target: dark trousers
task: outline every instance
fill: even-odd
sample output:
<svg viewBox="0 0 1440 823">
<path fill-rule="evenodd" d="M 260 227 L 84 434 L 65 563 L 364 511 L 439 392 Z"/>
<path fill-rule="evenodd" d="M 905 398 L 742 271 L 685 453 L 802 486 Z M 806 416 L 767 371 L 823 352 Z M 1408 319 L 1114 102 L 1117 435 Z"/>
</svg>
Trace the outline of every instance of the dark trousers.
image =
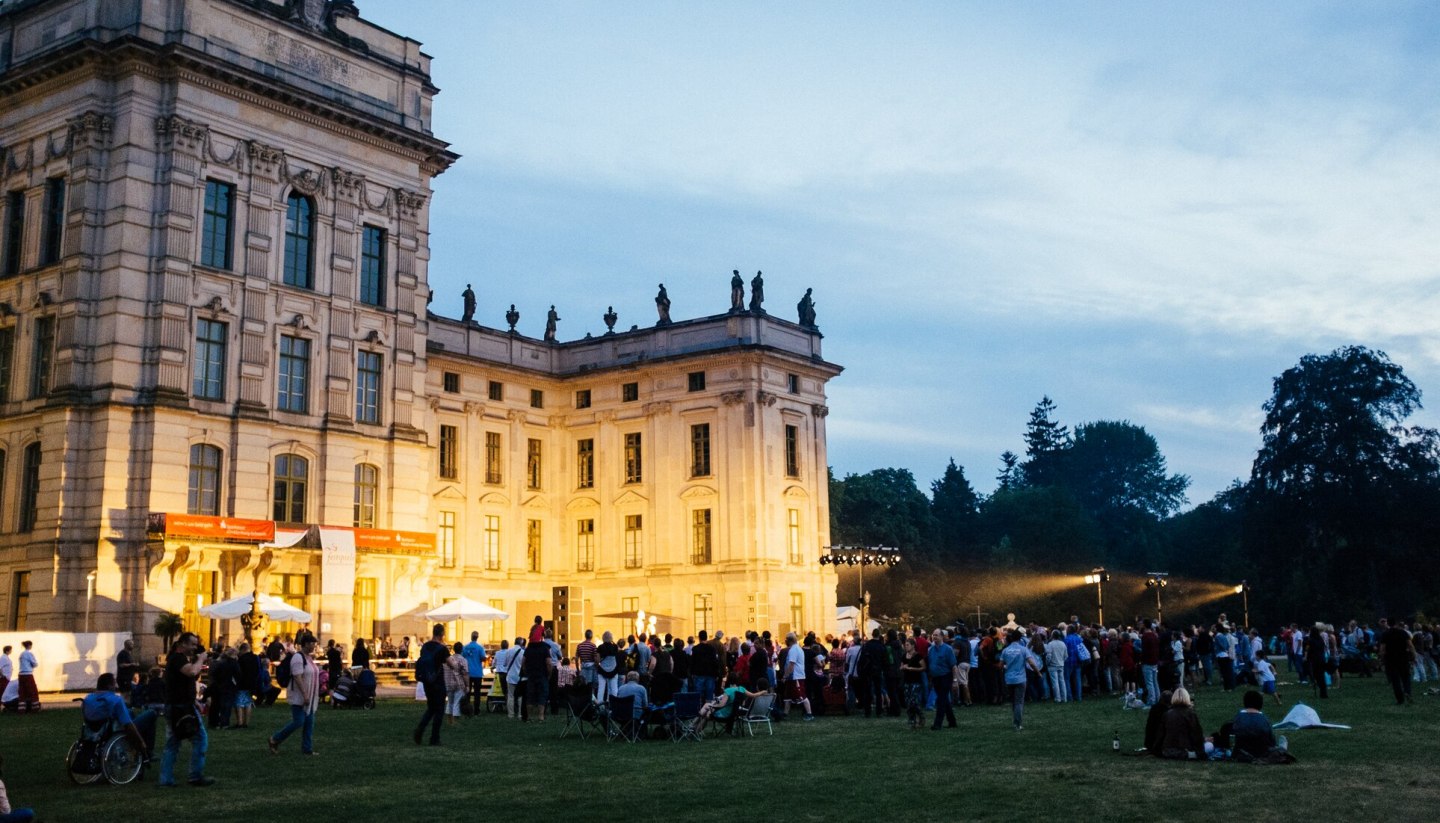
<svg viewBox="0 0 1440 823">
<path fill-rule="evenodd" d="M 426 682 L 424 688 L 426 699 L 426 709 L 415 732 L 417 740 L 422 737 L 427 723 L 431 723 L 430 743 L 437 746 L 440 741 L 440 729 L 446 706 L 446 692 L 442 680 L 434 683 Z"/>
<path fill-rule="evenodd" d="M 886 678 L 886 690 L 890 700 L 890 704 L 888 712 L 889 716 L 895 717 L 899 717 L 901 714 L 903 699 L 902 694 L 902 679 L 898 674 L 894 676 Z"/>
<path fill-rule="evenodd" d="M 870 717 L 872 704 L 876 716 L 881 715 L 884 698 L 884 678 L 879 673 L 866 677 L 862 677 L 862 681 L 865 685 L 864 712 L 866 717 Z"/>
<path fill-rule="evenodd" d="M 982 679 L 985 685 L 989 703 L 993 705 L 1000 705 L 1004 696 L 1001 687 L 1001 670 L 992 664 L 982 665 Z"/>
<path fill-rule="evenodd" d="M 1318 689 L 1320 697 L 1324 698 L 1328 698 L 1328 687 L 1326 681 L 1326 667 L 1323 661 L 1312 661 L 1309 666 L 1312 682 Z"/>
<path fill-rule="evenodd" d="M 472 716 L 478 717 L 483 713 L 484 705 L 486 698 L 484 694 L 483 683 L 483 679 L 478 677 L 471 677 L 469 680 L 471 689 L 470 696 L 472 708 Z"/>
<path fill-rule="evenodd" d="M 1226 692 L 1233 691 L 1235 685 L 1234 662 L 1232 658 L 1217 658 L 1216 661 L 1220 670 L 1223 688 Z"/>
<path fill-rule="evenodd" d="M 1411 695 L 1411 679 L 1408 665 L 1396 666 L 1387 664 L 1384 668 L 1387 679 L 1391 686 L 1398 704 L 1404 704 Z"/>
<path fill-rule="evenodd" d="M 953 728 L 957 725 L 951 702 L 951 691 L 953 679 L 952 674 L 938 675 L 930 673 L 930 681 L 936 695 L 935 714 L 932 729 L 941 729 L 942 718 Z"/>
</svg>

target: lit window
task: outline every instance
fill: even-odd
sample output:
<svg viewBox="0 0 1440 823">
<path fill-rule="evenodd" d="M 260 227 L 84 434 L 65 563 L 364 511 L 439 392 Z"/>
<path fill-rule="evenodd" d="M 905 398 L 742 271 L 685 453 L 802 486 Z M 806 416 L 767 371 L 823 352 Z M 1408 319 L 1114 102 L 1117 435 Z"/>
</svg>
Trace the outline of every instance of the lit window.
<svg viewBox="0 0 1440 823">
<path fill-rule="evenodd" d="M 577 441 L 577 487 L 583 489 L 594 488 L 594 439 L 586 438 Z"/>
<path fill-rule="evenodd" d="M 625 568 L 640 568 L 643 564 L 643 516 L 639 514 L 625 516 L 625 530 L 624 539 L 625 555 L 624 560 Z"/>
<path fill-rule="evenodd" d="M 458 479 L 458 430 L 457 426 L 441 424 L 439 428 L 439 476 L 444 479 Z"/>
<path fill-rule="evenodd" d="M 439 511 L 439 526 L 437 534 L 437 547 L 439 555 L 439 565 L 443 568 L 454 568 L 456 564 L 455 547 L 456 521 L 456 514 L 452 511 Z"/>
<path fill-rule="evenodd" d="M 541 572 L 542 554 L 542 526 L 541 521 L 532 519 L 527 521 L 526 536 L 526 550 L 527 570 L 531 572 Z"/>
<path fill-rule="evenodd" d="M 501 568 L 500 531 L 500 518 L 496 515 L 485 515 L 483 532 L 484 538 L 485 566 L 486 570 L 497 570 Z"/>
<path fill-rule="evenodd" d="M 691 477 L 702 477 L 711 475 L 710 452 L 710 425 L 706 424 L 691 425 Z"/>
<path fill-rule="evenodd" d="M 785 469 L 787 477 L 800 477 L 799 459 L 798 426 L 785 425 Z"/>
<path fill-rule="evenodd" d="M 187 508 L 188 514 L 218 516 L 220 511 L 221 451 L 215 446 L 197 443 L 190 448 L 190 457 Z"/>
<path fill-rule="evenodd" d="M 802 564 L 804 560 L 801 548 L 800 521 L 800 514 L 799 509 L 788 509 L 788 535 L 789 559 L 792 564 Z"/>
<path fill-rule="evenodd" d="M 698 565 L 704 565 L 712 562 L 712 521 L 710 509 L 697 509 L 692 512 L 692 532 L 691 563 Z"/>
<path fill-rule="evenodd" d="M 628 484 L 642 482 L 643 475 L 642 462 L 642 437 L 640 433 L 626 433 L 624 437 L 624 482 Z"/>
<path fill-rule="evenodd" d="M 357 464 L 355 468 L 353 522 L 355 528 L 376 528 L 376 508 L 379 491 L 379 471 L 377 467 L 367 464 Z"/>
<path fill-rule="evenodd" d="M 542 458 L 542 444 L 539 439 L 529 438 L 527 444 L 527 489 L 538 490 L 542 488 L 542 473 L 543 469 Z"/>
<path fill-rule="evenodd" d="M 576 565 L 577 571 L 594 571 L 594 519 L 579 519 L 577 523 L 576 545 L 577 555 L 577 561 Z"/>
<path fill-rule="evenodd" d="M 273 520 L 286 523 L 306 523 L 305 499 L 308 474 L 308 461 L 300 455 L 276 455 L 274 467 L 274 479 Z"/>
<path fill-rule="evenodd" d="M 486 482 L 492 484 L 501 484 L 503 477 L 502 470 L 501 435 L 495 432 L 487 432 L 485 436 Z"/>
</svg>

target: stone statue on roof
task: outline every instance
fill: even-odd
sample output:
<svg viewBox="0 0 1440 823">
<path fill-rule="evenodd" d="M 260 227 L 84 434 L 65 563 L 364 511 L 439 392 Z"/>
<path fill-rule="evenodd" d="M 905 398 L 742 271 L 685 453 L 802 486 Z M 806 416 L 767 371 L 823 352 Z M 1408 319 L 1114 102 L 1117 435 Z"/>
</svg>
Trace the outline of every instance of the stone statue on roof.
<svg viewBox="0 0 1440 823">
<path fill-rule="evenodd" d="M 657 327 L 671 324 L 670 312 L 671 302 L 665 287 L 661 282 L 655 301 L 659 317 Z"/>
</svg>

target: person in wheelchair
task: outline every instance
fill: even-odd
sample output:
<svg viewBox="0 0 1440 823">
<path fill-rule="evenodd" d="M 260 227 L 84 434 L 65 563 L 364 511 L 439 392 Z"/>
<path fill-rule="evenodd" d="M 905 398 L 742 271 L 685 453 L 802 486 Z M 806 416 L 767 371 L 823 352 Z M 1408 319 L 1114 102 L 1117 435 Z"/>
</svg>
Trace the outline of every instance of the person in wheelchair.
<svg viewBox="0 0 1440 823">
<path fill-rule="evenodd" d="M 132 718 L 124 699 L 117 691 L 115 674 L 105 673 L 98 678 L 95 690 L 82 700 L 82 727 L 79 739 L 72 747 L 67 763 L 72 779 L 80 783 L 87 783 L 103 777 L 112 783 L 123 784 L 134 780 L 149 761 L 154 745 L 156 713 L 147 710 Z"/>
</svg>

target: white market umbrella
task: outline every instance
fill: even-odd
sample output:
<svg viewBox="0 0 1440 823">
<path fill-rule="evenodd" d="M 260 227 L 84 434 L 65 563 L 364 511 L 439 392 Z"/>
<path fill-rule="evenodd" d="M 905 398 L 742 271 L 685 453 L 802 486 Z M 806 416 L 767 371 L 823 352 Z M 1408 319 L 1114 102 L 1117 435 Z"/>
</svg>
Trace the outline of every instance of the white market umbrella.
<svg viewBox="0 0 1440 823">
<path fill-rule="evenodd" d="M 490 620 L 506 620 L 511 616 L 507 613 L 465 597 L 457 599 L 434 608 L 424 614 L 425 618 L 442 622 L 448 622 L 458 620 L 485 621 Z"/>
<path fill-rule="evenodd" d="M 255 596 L 247 594 L 199 608 L 199 614 L 214 619 L 235 619 L 251 613 Z M 260 595 L 259 610 L 271 619 L 279 621 L 307 622 L 312 619 L 309 613 L 295 607 L 272 595 Z"/>
</svg>

